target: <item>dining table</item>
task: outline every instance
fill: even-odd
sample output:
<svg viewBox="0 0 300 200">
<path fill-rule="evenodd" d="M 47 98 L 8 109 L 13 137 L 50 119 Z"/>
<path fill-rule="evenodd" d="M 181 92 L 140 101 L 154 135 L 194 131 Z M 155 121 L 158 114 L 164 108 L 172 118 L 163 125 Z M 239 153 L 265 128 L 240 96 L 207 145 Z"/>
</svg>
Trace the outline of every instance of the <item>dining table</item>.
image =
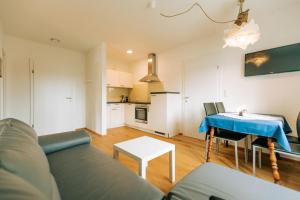
<svg viewBox="0 0 300 200">
<path fill-rule="evenodd" d="M 210 135 L 208 144 L 208 148 L 207 152 L 206 161 L 209 162 L 211 158 L 210 155 L 213 143 L 214 134 L 216 129 L 222 129 L 232 131 L 241 134 L 256 135 L 254 136 L 266 137 L 268 142 L 268 147 L 270 155 L 270 159 L 274 181 L 276 183 L 280 180 L 280 176 L 278 168 L 274 142 L 276 142 L 284 149 L 289 152 L 292 150 L 287 139 L 286 134 L 291 131 L 290 127 L 287 122 L 284 116 L 280 115 L 255 114 L 253 113 L 244 113 L 241 117 L 240 113 L 220 113 L 214 115 L 206 116 L 202 121 L 199 128 L 199 133 L 207 133 Z"/>
</svg>

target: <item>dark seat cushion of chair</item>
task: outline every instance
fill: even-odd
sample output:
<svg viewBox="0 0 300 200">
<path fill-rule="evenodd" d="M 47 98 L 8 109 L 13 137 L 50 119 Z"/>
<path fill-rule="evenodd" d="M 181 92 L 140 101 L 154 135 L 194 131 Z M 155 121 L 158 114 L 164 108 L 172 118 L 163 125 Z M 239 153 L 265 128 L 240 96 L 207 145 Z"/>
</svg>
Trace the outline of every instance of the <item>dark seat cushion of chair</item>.
<svg viewBox="0 0 300 200">
<path fill-rule="evenodd" d="M 164 194 L 156 188 L 152 186 L 144 180 L 125 167 L 120 162 L 109 157 L 91 145 L 82 145 L 47 155 L 51 171 L 55 178 L 60 192 L 61 198 L 65 200 L 77 200 L 86 199 L 95 200 L 93 199 L 102 200 L 115 200 L 119 199 L 126 200 L 158 200 L 162 199 Z"/>
<path fill-rule="evenodd" d="M 247 134 L 237 133 L 234 132 L 221 129 L 220 128 L 219 132 L 216 133 L 216 137 L 222 138 L 226 140 L 227 138 L 227 140 L 238 141 L 245 138 L 246 136 L 247 138 Z"/>
<path fill-rule="evenodd" d="M 216 138 L 220 138 L 225 140 L 238 141 L 239 141 L 245 138 L 246 136 L 247 138 L 247 134 L 237 133 L 230 131 L 229 131 L 222 129 L 217 129 L 217 131 L 215 131 L 214 137 Z M 209 133 L 207 134 L 208 136 L 209 138 Z"/>
<path fill-rule="evenodd" d="M 206 163 L 194 170 L 175 185 L 175 186 L 171 191 L 171 200 L 208 200 L 212 195 L 227 200 L 283 200 L 291 200 L 300 199 L 300 193 L 296 191 L 263 180 L 232 169 L 227 168 L 211 163 Z"/>
<path fill-rule="evenodd" d="M 300 155 L 300 144 L 294 143 L 290 143 L 291 151 L 292 152 L 289 152 L 282 148 L 279 144 L 275 142 L 275 150 L 279 152 L 283 152 L 297 155 Z M 254 141 L 252 143 L 253 146 L 256 146 L 264 148 L 268 148 L 268 145 L 267 138 L 261 137 L 259 138 L 258 138 Z"/>
<path fill-rule="evenodd" d="M 287 138 L 290 143 L 296 143 L 300 144 L 300 138 L 293 136 L 291 136 L 287 135 Z"/>
</svg>

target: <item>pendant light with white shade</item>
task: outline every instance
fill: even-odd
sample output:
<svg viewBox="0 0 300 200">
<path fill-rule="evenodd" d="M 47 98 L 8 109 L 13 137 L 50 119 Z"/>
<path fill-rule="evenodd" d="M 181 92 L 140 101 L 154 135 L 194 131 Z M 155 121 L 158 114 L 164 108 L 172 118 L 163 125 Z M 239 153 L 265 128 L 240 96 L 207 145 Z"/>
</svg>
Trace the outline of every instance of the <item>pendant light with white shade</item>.
<svg viewBox="0 0 300 200">
<path fill-rule="evenodd" d="M 239 6 L 239 12 L 237 18 L 238 19 L 226 21 L 219 21 L 215 20 L 208 15 L 203 8 L 199 3 L 195 3 L 188 9 L 182 12 L 172 15 L 168 15 L 161 13 L 161 16 L 170 18 L 185 14 L 191 10 L 195 7 L 198 6 L 208 19 L 215 23 L 221 24 L 228 23 L 233 23 L 230 28 L 225 30 L 224 33 L 224 39 L 225 43 L 223 47 L 223 48 L 228 47 L 236 47 L 240 48 L 244 50 L 251 44 L 252 45 L 258 41 L 260 37 L 260 31 L 259 26 L 255 23 L 253 19 L 251 19 L 249 23 L 248 20 L 249 9 L 244 11 L 243 10 L 243 5 L 245 0 L 238 0 L 240 5 Z"/>
</svg>

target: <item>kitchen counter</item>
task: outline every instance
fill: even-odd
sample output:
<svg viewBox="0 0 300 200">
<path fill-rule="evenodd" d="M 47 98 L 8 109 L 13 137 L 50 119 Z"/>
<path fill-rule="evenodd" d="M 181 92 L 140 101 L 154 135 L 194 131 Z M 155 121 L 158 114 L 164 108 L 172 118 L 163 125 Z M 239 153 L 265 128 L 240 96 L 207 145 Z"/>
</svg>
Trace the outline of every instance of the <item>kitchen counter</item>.
<svg viewBox="0 0 300 200">
<path fill-rule="evenodd" d="M 160 92 L 152 92 L 149 94 L 180 94 L 180 92 L 176 92 L 166 91 L 162 91 Z"/>
<path fill-rule="evenodd" d="M 152 104 L 149 102 L 136 102 L 132 101 L 128 102 L 109 102 L 111 101 L 107 102 L 107 104 L 120 104 L 118 103 L 127 104 Z"/>
</svg>

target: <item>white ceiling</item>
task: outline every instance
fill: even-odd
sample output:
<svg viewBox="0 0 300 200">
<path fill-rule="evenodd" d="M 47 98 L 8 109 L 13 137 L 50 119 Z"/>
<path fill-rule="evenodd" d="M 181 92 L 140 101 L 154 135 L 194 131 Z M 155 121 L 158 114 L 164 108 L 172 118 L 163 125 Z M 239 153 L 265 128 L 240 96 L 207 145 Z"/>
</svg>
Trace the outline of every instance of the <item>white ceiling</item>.
<svg viewBox="0 0 300 200">
<path fill-rule="evenodd" d="M 227 25 L 215 24 L 208 20 L 198 8 L 194 8 L 191 12 L 185 15 L 170 19 L 164 18 L 159 15 L 160 11 L 170 15 L 190 6 L 196 0 L 157 0 L 157 7 L 154 9 L 149 8 L 148 4 L 150 0 L 0 0 L 0 19 L 4 26 L 4 31 L 9 34 L 36 41 L 46 43 L 50 43 L 49 38 L 53 37 L 61 39 L 60 46 L 81 51 L 86 51 L 91 48 L 104 41 L 108 44 L 110 55 L 130 61 L 145 57 L 147 53 L 152 52 L 158 53 L 175 47 L 180 45 L 223 30 Z M 251 17 L 262 16 L 265 14 L 271 14 L 276 11 L 299 4 L 300 0 L 246 0 L 245 8 L 250 8 L 250 13 Z M 226 20 L 235 18 L 238 10 L 237 4 L 237 0 L 199 0 L 200 3 L 213 18 L 219 20 Z M 134 55 L 126 55 L 126 49 L 134 49 Z"/>
</svg>

